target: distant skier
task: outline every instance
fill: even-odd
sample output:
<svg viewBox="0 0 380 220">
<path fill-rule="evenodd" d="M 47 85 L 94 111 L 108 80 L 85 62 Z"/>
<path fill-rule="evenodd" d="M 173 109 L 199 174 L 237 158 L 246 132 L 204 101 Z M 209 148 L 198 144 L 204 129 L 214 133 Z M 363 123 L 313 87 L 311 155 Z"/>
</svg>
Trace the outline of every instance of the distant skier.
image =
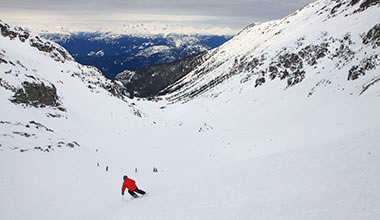
<svg viewBox="0 0 380 220">
<path fill-rule="evenodd" d="M 136 198 L 140 197 L 135 193 L 138 193 L 142 195 L 146 194 L 146 192 L 142 190 L 138 189 L 134 180 L 129 178 L 126 175 L 123 177 L 124 181 L 122 186 L 122 190 L 121 193 L 123 197 L 124 195 L 125 189 L 128 188 L 128 192 L 132 197 Z"/>
</svg>

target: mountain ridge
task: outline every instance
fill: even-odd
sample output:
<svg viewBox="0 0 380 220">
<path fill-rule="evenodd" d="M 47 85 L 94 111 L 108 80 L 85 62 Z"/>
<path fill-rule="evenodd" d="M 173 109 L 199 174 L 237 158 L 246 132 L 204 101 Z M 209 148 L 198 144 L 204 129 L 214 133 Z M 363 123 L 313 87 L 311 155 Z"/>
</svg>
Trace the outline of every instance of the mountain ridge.
<svg viewBox="0 0 380 220">
<path fill-rule="evenodd" d="M 356 84 L 358 78 L 367 78 L 361 85 L 371 85 L 378 80 L 375 70 L 380 63 L 377 49 L 379 38 L 379 26 L 376 13 L 379 1 L 354 1 L 318 1 L 310 4 L 283 19 L 250 25 L 244 29 L 235 37 L 220 47 L 203 54 L 203 64 L 192 66 L 192 70 L 178 81 L 159 92 L 155 95 L 173 93 L 165 97 L 170 101 L 183 100 L 190 100 L 194 97 L 200 95 L 211 88 L 234 76 L 240 77 L 242 83 L 249 83 L 256 87 L 278 79 L 286 81 L 286 89 L 302 82 L 310 74 L 328 72 L 342 72 L 347 80 Z M 375 79 L 371 79 L 365 72 L 370 72 Z M 358 18 L 366 17 L 365 21 Z M 349 19 L 353 22 L 343 22 Z M 364 90 L 359 91 L 361 95 Z M 329 69 L 325 69 L 326 64 Z M 328 79 L 319 79 L 323 81 Z"/>
<path fill-rule="evenodd" d="M 187 35 L 183 34 L 149 35 L 144 36 L 134 35 L 116 35 L 109 33 L 94 32 L 96 33 L 83 32 L 79 33 L 63 34 L 42 34 L 45 38 L 52 40 L 66 48 L 78 62 L 82 64 L 95 66 L 102 71 L 107 78 L 112 79 L 118 74 L 126 70 L 135 70 L 155 64 L 160 64 L 173 62 L 182 58 L 196 54 L 216 47 L 228 40 L 232 36 L 223 35 L 219 36 L 215 35 Z"/>
</svg>

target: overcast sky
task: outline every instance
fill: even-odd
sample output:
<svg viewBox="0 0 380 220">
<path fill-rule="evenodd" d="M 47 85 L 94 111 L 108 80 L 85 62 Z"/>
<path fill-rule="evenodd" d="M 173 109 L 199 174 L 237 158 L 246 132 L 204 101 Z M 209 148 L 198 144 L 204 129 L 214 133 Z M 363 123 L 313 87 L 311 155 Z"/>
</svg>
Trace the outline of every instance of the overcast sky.
<svg viewBox="0 0 380 220">
<path fill-rule="evenodd" d="M 120 30 L 123 28 L 132 28 L 136 29 L 136 24 L 145 24 L 145 28 L 154 28 L 161 29 L 165 27 L 168 29 L 176 27 L 177 28 L 196 30 L 208 30 L 229 32 L 238 31 L 251 23 L 278 19 L 284 17 L 314 0 L 196 0 L 90 0 L 0 0 L 0 19 L 13 25 L 19 25 L 24 26 L 35 31 L 39 31 L 45 29 L 49 31 L 55 31 L 55 29 L 65 29 L 75 31 L 108 30 Z"/>
</svg>

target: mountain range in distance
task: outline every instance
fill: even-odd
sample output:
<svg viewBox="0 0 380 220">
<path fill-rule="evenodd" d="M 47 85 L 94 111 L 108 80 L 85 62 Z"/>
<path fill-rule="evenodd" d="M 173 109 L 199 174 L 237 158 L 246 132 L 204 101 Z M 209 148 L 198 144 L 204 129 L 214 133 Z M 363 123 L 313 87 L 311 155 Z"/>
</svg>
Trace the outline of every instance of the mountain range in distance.
<svg viewBox="0 0 380 220">
<path fill-rule="evenodd" d="M 116 35 L 110 33 L 92 32 L 81 32 L 77 33 L 46 33 L 41 36 L 54 41 L 62 46 L 74 57 L 76 61 L 84 65 L 89 65 L 97 67 L 107 78 L 112 79 L 118 74 L 126 70 L 134 70 L 150 66 L 156 64 L 165 64 L 218 47 L 233 37 L 229 35 L 173 34 L 155 34 L 150 35 L 146 34 L 142 35 L 134 34 L 129 35 L 121 34 Z"/>
</svg>

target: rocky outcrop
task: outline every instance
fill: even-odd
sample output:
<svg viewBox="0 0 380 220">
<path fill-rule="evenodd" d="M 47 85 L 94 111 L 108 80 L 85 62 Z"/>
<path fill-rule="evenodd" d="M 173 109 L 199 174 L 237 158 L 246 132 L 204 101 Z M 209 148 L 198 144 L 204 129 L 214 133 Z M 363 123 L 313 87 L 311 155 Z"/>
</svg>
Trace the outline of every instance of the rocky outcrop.
<svg viewBox="0 0 380 220">
<path fill-rule="evenodd" d="M 359 9 L 355 10 L 355 12 L 353 13 L 361 12 L 369 8 L 370 7 L 378 5 L 380 5 L 380 0 L 365 0 L 360 4 Z M 359 2 L 355 0 L 354 0 L 350 3 L 352 4 L 352 2 L 356 3 L 355 4 Z"/>
<path fill-rule="evenodd" d="M 52 58 L 57 61 L 63 62 L 63 63 L 67 60 L 73 60 L 71 56 L 62 48 L 58 47 L 55 45 L 54 45 L 49 41 L 42 41 L 40 37 L 36 36 L 35 38 L 31 39 L 30 40 L 30 44 L 33 48 L 34 47 L 43 52 L 49 53 Z"/>
<path fill-rule="evenodd" d="M 38 36 L 32 35 L 27 31 L 20 27 L 10 27 L 8 24 L 4 23 L 0 20 L 1 35 L 4 37 L 8 37 L 9 39 L 14 40 L 18 38 L 21 42 L 27 42 L 33 47 L 37 48 L 39 51 L 47 53 L 51 57 L 55 60 L 55 61 L 64 63 L 66 61 L 72 61 L 73 59 L 72 57 L 65 49 L 58 45 L 42 38 Z"/>
<path fill-rule="evenodd" d="M 368 31 L 363 37 L 363 43 L 366 44 L 372 44 L 374 49 L 380 46 L 380 23 L 378 24 L 377 24 Z"/>
<path fill-rule="evenodd" d="M 59 98 L 57 94 L 57 91 L 54 85 L 47 86 L 43 83 L 39 84 L 37 83 L 23 82 L 22 84 L 23 88 L 19 88 L 14 95 L 11 100 L 13 103 L 30 105 L 36 107 L 45 107 L 47 106 L 56 107 L 60 106 Z"/>
<path fill-rule="evenodd" d="M 380 65 L 380 59 L 379 55 L 373 55 L 372 57 L 366 58 L 361 61 L 359 65 L 356 65 L 352 66 L 350 70 L 349 69 L 348 80 L 355 80 L 359 78 L 360 76 L 364 76 L 365 75 L 367 71 L 371 70 L 376 69 L 377 66 Z"/>
</svg>

